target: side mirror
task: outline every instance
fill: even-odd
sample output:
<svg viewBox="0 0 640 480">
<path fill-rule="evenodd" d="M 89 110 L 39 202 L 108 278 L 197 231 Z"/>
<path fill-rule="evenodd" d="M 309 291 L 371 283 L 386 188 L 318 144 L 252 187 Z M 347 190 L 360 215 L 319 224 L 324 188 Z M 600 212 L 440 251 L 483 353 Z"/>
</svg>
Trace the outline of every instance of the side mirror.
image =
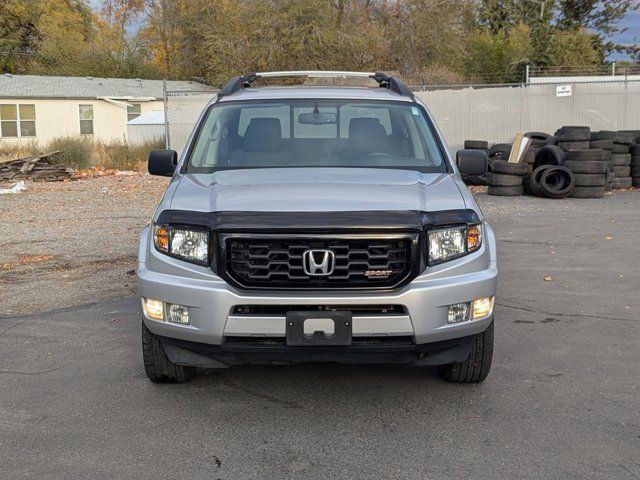
<svg viewBox="0 0 640 480">
<path fill-rule="evenodd" d="M 483 151 L 466 149 L 458 151 L 456 155 L 456 162 L 460 173 L 472 176 L 478 176 L 486 174 L 487 170 L 487 159 L 486 155 Z"/>
<path fill-rule="evenodd" d="M 151 175 L 165 176 L 172 177 L 178 162 L 178 156 L 176 151 L 172 150 L 152 150 L 149 155 L 148 166 L 148 170 Z"/>
</svg>

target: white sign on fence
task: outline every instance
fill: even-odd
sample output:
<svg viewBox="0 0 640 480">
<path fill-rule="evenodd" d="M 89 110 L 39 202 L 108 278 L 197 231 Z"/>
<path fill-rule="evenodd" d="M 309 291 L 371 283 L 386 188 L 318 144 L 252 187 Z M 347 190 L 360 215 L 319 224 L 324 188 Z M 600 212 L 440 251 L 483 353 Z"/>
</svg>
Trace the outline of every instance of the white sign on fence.
<svg viewBox="0 0 640 480">
<path fill-rule="evenodd" d="M 556 86 L 556 96 L 559 97 L 564 97 L 571 96 L 572 94 L 572 86 L 570 85 L 558 85 L 560 86 Z"/>
</svg>

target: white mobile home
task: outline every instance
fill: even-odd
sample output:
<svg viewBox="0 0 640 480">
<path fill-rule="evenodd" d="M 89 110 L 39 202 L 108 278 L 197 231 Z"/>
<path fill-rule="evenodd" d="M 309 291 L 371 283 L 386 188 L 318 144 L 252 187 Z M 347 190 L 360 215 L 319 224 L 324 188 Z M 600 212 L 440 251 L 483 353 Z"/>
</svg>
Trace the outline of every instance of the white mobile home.
<svg viewBox="0 0 640 480">
<path fill-rule="evenodd" d="M 45 144 L 52 139 L 68 136 L 86 136 L 105 143 L 128 142 L 128 122 L 145 113 L 164 109 L 163 80 L 120 79 L 84 77 L 67 77 L 0 74 L 0 144 L 31 143 Z M 200 91 L 208 89 L 205 85 L 187 81 L 167 81 L 167 91 Z"/>
</svg>

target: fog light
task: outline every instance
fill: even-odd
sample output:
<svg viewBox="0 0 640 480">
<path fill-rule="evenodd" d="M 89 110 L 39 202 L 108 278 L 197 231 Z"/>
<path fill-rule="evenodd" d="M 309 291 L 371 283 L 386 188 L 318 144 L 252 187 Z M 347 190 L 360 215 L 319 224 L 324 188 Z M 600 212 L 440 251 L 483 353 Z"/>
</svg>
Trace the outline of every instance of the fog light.
<svg viewBox="0 0 640 480">
<path fill-rule="evenodd" d="M 448 306 L 448 324 L 452 324 L 461 322 L 469 320 L 469 316 L 470 304 L 468 303 L 461 303 Z"/>
<path fill-rule="evenodd" d="M 164 304 L 162 301 L 145 298 L 143 304 L 144 302 L 144 308 L 146 315 L 150 318 L 157 320 L 164 321 Z"/>
<path fill-rule="evenodd" d="M 190 323 L 189 316 L 188 307 L 182 305 L 174 304 L 167 304 L 167 320 L 172 323 L 176 323 L 186 325 Z"/>
<path fill-rule="evenodd" d="M 474 300 L 473 303 L 473 314 L 472 319 L 475 320 L 489 316 L 492 312 L 493 307 L 494 303 L 494 296 L 490 297 L 486 297 Z"/>
</svg>

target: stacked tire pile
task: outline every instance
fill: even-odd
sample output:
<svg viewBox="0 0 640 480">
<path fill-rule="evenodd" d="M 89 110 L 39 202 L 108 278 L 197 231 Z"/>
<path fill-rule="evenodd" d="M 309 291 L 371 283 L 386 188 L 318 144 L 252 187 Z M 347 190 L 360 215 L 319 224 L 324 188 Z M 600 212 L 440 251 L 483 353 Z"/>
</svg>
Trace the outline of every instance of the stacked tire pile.
<svg viewBox="0 0 640 480">
<path fill-rule="evenodd" d="M 527 178 L 527 192 L 533 195 L 555 199 L 561 199 L 572 195 L 575 189 L 575 177 L 572 171 L 564 165 L 566 161 L 566 154 L 558 145 L 548 144 L 535 151 L 532 174 Z M 555 137 L 551 138 L 555 141 Z"/>
<path fill-rule="evenodd" d="M 640 187 L 640 140 L 635 144 L 630 146 L 631 170 L 632 186 L 636 187 Z"/>
<path fill-rule="evenodd" d="M 562 163 L 563 167 L 571 171 L 574 178 L 574 187 L 568 196 L 575 198 L 603 198 L 605 190 L 605 186 L 608 182 L 610 165 L 606 160 L 608 155 L 603 148 L 591 149 L 591 133 L 589 127 L 571 126 L 565 126 L 556 131 L 554 135 L 557 139 L 557 147 L 565 152 L 565 159 Z"/>
<path fill-rule="evenodd" d="M 627 188 L 631 187 L 633 182 L 631 172 L 632 153 L 631 148 L 635 146 L 635 142 L 640 136 L 640 131 L 620 131 L 615 133 L 613 140 L 612 160 L 613 168 L 613 179 L 612 184 L 613 188 Z"/>
<path fill-rule="evenodd" d="M 605 192 L 612 190 L 613 186 L 612 182 L 613 180 L 613 162 L 612 158 L 613 142 L 616 132 L 606 131 L 601 131 L 599 132 L 591 132 L 589 147 L 592 150 L 603 150 L 604 161 L 607 165 L 606 181 L 604 187 Z"/>
<path fill-rule="evenodd" d="M 491 162 L 491 172 L 487 173 L 488 194 L 499 196 L 521 196 L 524 192 L 524 178 L 528 176 L 530 172 L 530 165 L 525 163 L 509 163 L 506 159 L 494 158 Z"/>
</svg>

